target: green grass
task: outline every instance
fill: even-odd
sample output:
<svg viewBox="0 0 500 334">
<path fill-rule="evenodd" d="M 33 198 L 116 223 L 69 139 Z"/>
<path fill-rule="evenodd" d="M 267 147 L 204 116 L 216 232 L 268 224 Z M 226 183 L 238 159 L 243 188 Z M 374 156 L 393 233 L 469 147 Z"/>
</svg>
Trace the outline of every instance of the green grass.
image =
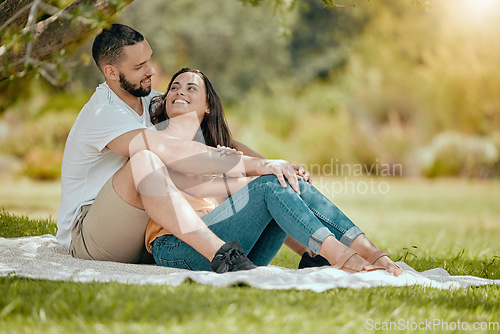
<svg viewBox="0 0 500 334">
<path fill-rule="evenodd" d="M 149 332 L 184 333 L 331 333 L 413 332 L 417 330 L 369 330 L 366 326 L 377 321 L 379 326 L 390 323 L 416 325 L 422 322 L 443 321 L 452 326 L 459 321 L 473 327 L 474 322 L 500 322 L 500 287 L 487 286 L 450 290 L 441 290 L 421 287 L 353 289 L 335 289 L 320 293 L 305 291 L 267 291 L 244 286 L 219 288 L 186 282 L 177 287 L 165 286 L 143 286 L 112 283 L 93 283 L 89 284 L 35 280 L 13 277 L 2 277 L 0 281 L 0 333 L 136 333 Z M 317 179 L 316 183 L 380 246 L 389 250 L 393 258 L 403 260 L 419 271 L 442 266 L 453 275 L 469 275 L 500 279 L 500 209 L 497 204 L 500 198 L 500 181 L 436 180 L 432 181 L 385 178 L 374 179 L 378 182 L 388 182 L 388 193 L 328 193 L 328 189 L 336 179 Z M 12 207 L 22 207 L 22 202 L 27 195 L 17 188 L 4 211 L 0 211 L 0 236 L 7 237 L 55 233 L 54 212 L 40 219 L 10 213 Z M 272 264 L 295 268 L 299 257 L 283 247 Z M 35 189 L 52 189 L 53 185 L 35 183 Z M 442 331 L 441 325 L 436 325 L 433 332 L 461 332 L 457 330 Z M 370 179 L 352 178 L 356 183 L 369 182 Z M 494 333 L 499 331 L 487 330 L 479 332 Z"/>
<path fill-rule="evenodd" d="M 55 222 L 51 219 L 31 219 L 26 216 L 20 216 L 12 214 L 2 209 L 0 212 L 1 231 L 0 236 L 6 238 L 11 238 L 23 236 L 32 236 L 48 234 L 56 235 L 55 234 L 57 230 Z"/>
</svg>

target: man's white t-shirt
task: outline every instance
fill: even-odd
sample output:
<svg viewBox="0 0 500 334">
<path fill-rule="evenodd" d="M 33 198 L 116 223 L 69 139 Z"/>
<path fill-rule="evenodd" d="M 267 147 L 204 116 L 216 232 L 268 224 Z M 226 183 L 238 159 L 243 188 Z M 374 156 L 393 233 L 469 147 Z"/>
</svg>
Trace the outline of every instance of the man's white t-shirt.
<svg viewBox="0 0 500 334">
<path fill-rule="evenodd" d="M 105 146 L 111 141 L 121 135 L 133 130 L 152 127 L 149 114 L 149 106 L 151 99 L 160 93 L 153 91 L 147 96 L 142 98 L 143 112 L 141 117 L 114 93 L 107 84 L 99 85 L 87 104 L 81 110 L 71 130 L 66 143 L 61 170 L 61 198 L 57 221 L 58 230 L 56 237 L 59 243 L 69 249 L 71 241 L 71 229 L 76 218 L 80 215 L 82 206 L 92 203 L 102 187 L 126 162 L 129 159 L 112 151 Z"/>
</svg>

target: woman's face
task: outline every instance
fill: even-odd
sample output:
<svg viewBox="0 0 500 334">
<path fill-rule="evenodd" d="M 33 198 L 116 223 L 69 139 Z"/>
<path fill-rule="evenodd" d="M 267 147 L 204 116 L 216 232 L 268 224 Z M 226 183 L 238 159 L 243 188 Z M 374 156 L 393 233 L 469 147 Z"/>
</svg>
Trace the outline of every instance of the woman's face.
<svg viewBox="0 0 500 334">
<path fill-rule="evenodd" d="M 201 124 L 201 122 L 205 115 L 209 110 L 207 102 L 207 95 L 204 82 L 201 76 L 192 72 L 186 72 L 177 76 L 172 83 L 170 89 L 167 93 L 166 100 L 166 111 L 169 118 L 179 117 L 178 116 L 191 114 L 191 116 L 196 115 Z"/>
</svg>

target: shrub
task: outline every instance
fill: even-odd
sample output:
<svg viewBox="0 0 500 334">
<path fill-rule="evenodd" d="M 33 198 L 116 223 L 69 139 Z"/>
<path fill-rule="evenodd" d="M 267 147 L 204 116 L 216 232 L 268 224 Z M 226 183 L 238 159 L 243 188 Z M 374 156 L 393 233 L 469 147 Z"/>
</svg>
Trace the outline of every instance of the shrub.
<svg viewBox="0 0 500 334">
<path fill-rule="evenodd" d="M 499 153 L 500 156 L 500 132 L 495 132 L 491 137 L 498 153 Z M 498 158 L 493 168 L 492 175 L 492 176 L 496 177 L 500 177 L 500 157 Z"/>
<path fill-rule="evenodd" d="M 10 134 L 0 142 L 0 149 L 3 154 L 14 156 L 22 159 L 23 163 L 21 170 L 22 174 L 35 179 L 52 179 L 59 178 L 63 151 L 66 139 L 77 115 L 73 112 L 48 112 L 39 117 L 36 117 L 25 123 L 18 126 L 12 130 Z"/>
<path fill-rule="evenodd" d="M 421 152 L 421 171 L 423 175 L 428 177 L 451 176 L 480 177 L 487 177 L 493 174 L 495 167 L 498 163 L 499 157 L 498 150 L 492 140 L 488 138 L 475 136 L 470 136 L 454 132 L 446 132 L 435 136 L 430 145 Z"/>
<path fill-rule="evenodd" d="M 24 168 L 21 173 L 33 179 L 46 180 L 56 179 L 56 178 L 60 177 L 63 151 L 57 150 L 53 150 L 42 147 L 35 147 L 28 152 L 24 158 Z"/>
</svg>

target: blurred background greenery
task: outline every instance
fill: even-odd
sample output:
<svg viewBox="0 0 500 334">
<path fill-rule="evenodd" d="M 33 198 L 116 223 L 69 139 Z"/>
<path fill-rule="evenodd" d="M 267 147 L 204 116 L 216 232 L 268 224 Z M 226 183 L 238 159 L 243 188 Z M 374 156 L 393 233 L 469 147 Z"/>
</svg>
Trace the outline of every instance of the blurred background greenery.
<svg viewBox="0 0 500 334">
<path fill-rule="evenodd" d="M 222 97 L 234 137 L 269 158 L 282 158 L 305 165 L 324 164 L 402 165 L 403 176 L 491 178 L 500 176 L 500 46 L 497 39 L 500 28 L 500 3 L 494 0 L 388 0 L 356 1 L 356 7 L 328 7 L 320 0 L 281 1 L 288 8 L 276 8 L 271 1 L 199 0 L 136 0 L 123 11 L 118 21 L 132 26 L 144 34 L 154 50 L 154 61 L 157 72 L 152 86 L 163 93 L 171 75 L 181 67 L 187 66 L 200 69 L 209 77 Z M 28 81 L 19 89 L 3 89 L 0 98 L 14 103 L 0 104 L 0 171 L 40 179 L 58 179 L 65 139 L 77 115 L 103 77 L 89 57 L 94 33 L 67 62 L 77 64 L 69 70 L 67 82 L 56 88 L 40 78 Z M 335 3 L 349 5 L 354 1 L 344 0 Z M 260 6 L 252 6 L 250 2 L 259 2 Z"/>
</svg>

